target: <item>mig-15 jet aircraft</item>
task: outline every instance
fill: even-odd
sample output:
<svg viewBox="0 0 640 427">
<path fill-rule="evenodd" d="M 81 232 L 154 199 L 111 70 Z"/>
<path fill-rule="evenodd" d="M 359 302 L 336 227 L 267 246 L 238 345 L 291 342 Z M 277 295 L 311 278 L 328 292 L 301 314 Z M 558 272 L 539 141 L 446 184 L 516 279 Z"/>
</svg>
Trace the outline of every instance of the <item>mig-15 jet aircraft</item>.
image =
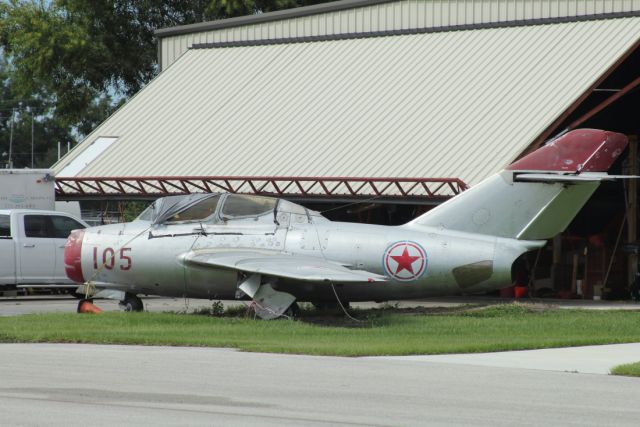
<svg viewBox="0 0 640 427">
<path fill-rule="evenodd" d="M 402 226 L 387 226 L 329 221 L 317 212 L 283 199 L 237 194 L 194 194 L 157 199 L 134 222 L 101 226 L 72 231 L 65 248 L 66 271 L 69 278 L 84 285 L 87 295 L 119 299 L 128 311 L 143 310 L 139 294 L 213 299 L 249 298 L 258 316 L 267 319 L 278 317 L 294 309 L 296 301 L 327 302 L 381 301 L 490 291 L 512 285 L 512 264 L 523 253 L 542 247 L 548 239 L 564 230 L 603 180 L 611 178 L 606 172 L 627 146 L 625 135 L 599 130 L 584 129 L 569 132 L 510 165 L 505 169 Z"/>
</svg>

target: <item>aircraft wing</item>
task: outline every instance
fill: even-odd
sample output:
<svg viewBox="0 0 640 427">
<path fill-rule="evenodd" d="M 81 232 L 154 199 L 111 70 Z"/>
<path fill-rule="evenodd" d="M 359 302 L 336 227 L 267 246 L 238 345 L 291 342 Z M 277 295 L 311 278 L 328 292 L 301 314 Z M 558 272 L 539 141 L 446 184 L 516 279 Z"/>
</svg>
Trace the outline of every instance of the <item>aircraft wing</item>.
<svg viewBox="0 0 640 427">
<path fill-rule="evenodd" d="M 185 263 L 216 268 L 224 268 L 249 273 L 255 273 L 307 282 L 366 283 L 388 280 L 384 276 L 361 270 L 352 270 L 338 264 L 320 258 L 314 257 L 285 254 L 281 252 L 241 251 L 220 251 L 202 253 L 194 252 L 185 254 L 184 259 Z"/>
</svg>

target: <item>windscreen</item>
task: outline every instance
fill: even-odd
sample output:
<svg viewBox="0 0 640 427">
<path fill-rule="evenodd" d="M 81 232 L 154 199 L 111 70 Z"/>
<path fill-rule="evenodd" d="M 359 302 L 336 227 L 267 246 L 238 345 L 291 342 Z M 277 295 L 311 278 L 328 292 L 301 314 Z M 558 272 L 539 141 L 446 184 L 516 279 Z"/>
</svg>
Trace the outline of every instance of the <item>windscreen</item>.
<svg viewBox="0 0 640 427">
<path fill-rule="evenodd" d="M 275 199 L 266 197 L 230 194 L 226 199 L 222 208 L 221 217 L 224 219 L 230 219 L 248 217 L 254 217 L 264 215 L 273 212 L 279 199 Z"/>
<path fill-rule="evenodd" d="M 145 221 L 149 221 L 155 224 L 160 224 L 165 222 L 188 221 L 195 221 L 204 219 L 210 216 L 215 212 L 220 196 L 219 194 L 210 194 L 193 194 L 174 196 L 170 196 L 158 199 L 153 203 L 138 216 L 137 220 Z"/>
<path fill-rule="evenodd" d="M 156 212 L 158 207 L 159 201 L 157 200 L 150 205 L 141 213 L 139 215 L 136 219 L 136 220 L 145 221 L 152 221 L 154 217 L 154 212 Z"/>
<path fill-rule="evenodd" d="M 220 197 L 216 195 L 215 197 L 207 198 L 185 209 L 178 212 L 166 219 L 167 222 L 184 221 L 194 221 L 203 220 L 209 217 L 215 213 Z"/>
</svg>

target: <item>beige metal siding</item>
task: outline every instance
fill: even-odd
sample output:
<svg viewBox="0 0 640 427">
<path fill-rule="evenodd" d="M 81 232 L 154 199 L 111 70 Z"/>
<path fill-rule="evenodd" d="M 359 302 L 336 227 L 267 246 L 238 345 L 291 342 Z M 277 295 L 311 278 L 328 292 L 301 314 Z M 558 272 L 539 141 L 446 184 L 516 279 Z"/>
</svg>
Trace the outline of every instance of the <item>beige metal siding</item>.
<svg viewBox="0 0 640 427">
<path fill-rule="evenodd" d="M 620 12 L 640 11 L 640 0 L 403 0 L 375 5 L 276 21 L 167 37 L 161 38 L 162 60 L 162 69 L 165 69 L 195 43 L 241 41 L 329 35 L 421 28 L 432 28 L 465 25 L 482 24 L 522 20 L 568 17 Z"/>
<path fill-rule="evenodd" d="M 585 22 L 276 45 L 190 50 L 94 132 L 87 140 L 54 167 L 57 172 L 74 156 L 99 136 L 120 137 L 102 156 L 82 170 L 78 176 L 209 176 L 213 175 L 252 176 L 449 177 L 458 177 L 471 185 L 507 165 L 629 49 L 640 39 L 640 17 Z"/>
</svg>

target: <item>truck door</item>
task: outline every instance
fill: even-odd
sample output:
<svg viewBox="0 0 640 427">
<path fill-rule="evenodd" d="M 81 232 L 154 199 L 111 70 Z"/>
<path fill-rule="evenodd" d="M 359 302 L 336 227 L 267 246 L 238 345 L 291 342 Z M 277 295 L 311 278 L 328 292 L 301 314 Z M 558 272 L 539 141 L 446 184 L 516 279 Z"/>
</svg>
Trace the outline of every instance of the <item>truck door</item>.
<svg viewBox="0 0 640 427">
<path fill-rule="evenodd" d="M 16 270 L 14 241 L 12 237 L 11 230 L 10 215 L 6 214 L 0 214 L 0 285 L 12 285 L 16 283 Z"/>
<path fill-rule="evenodd" d="M 51 222 L 50 228 L 54 243 L 55 255 L 54 279 L 56 283 L 66 282 L 69 281 L 65 272 L 64 255 L 64 250 L 66 242 L 72 230 L 85 228 L 85 226 L 72 218 L 64 215 L 52 215 L 49 217 Z"/>
<path fill-rule="evenodd" d="M 22 237 L 17 244 L 19 270 L 22 283 L 51 283 L 54 275 L 55 265 L 55 242 L 49 230 L 49 218 L 47 215 L 29 214 L 23 214 L 21 224 Z"/>
</svg>

